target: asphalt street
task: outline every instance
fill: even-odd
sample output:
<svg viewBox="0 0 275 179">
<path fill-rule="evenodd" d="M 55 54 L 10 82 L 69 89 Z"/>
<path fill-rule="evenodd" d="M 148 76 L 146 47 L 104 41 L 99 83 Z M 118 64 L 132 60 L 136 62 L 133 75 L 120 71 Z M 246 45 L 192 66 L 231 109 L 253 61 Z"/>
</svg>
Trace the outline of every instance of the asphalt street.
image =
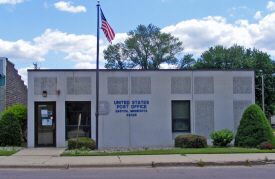
<svg viewBox="0 0 275 179">
<path fill-rule="evenodd" d="M 0 170 L 0 179 L 56 179 L 71 179 L 75 178 L 80 179 L 91 179 L 95 178 L 100 179 L 100 178 L 109 179 L 135 179 L 142 178 L 151 179 L 155 178 L 162 179 L 177 179 L 182 178 L 187 179 L 191 178 L 216 179 L 253 179 L 266 178 L 264 179 L 274 178 L 275 173 L 275 169 L 274 165 L 267 165 L 263 166 L 256 166 L 248 167 L 242 166 L 220 167 L 169 167 L 161 168 L 163 167 L 149 168 L 108 168 L 86 169 L 44 169 L 20 169 L 14 170 L 8 169 L 4 170 Z"/>
</svg>

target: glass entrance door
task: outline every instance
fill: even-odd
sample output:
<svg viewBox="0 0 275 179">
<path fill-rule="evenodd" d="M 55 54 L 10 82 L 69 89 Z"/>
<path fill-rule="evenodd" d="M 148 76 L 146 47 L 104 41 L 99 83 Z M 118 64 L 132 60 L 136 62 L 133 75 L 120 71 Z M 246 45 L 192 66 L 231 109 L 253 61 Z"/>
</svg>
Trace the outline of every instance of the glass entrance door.
<svg viewBox="0 0 275 179">
<path fill-rule="evenodd" d="M 37 147 L 41 146 L 45 147 L 49 146 L 50 147 L 55 147 L 56 145 L 56 114 L 55 110 L 56 106 L 55 107 L 55 102 L 36 102 L 35 105 L 35 137 L 36 135 L 35 143 Z"/>
</svg>

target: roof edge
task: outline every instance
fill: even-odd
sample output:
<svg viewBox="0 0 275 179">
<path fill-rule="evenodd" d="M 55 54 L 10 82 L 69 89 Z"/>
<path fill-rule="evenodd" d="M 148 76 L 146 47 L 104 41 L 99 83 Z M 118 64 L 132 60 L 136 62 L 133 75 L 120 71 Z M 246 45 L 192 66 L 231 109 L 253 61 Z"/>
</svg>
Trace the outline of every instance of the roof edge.
<svg viewBox="0 0 275 179">
<path fill-rule="evenodd" d="M 116 71 L 120 72 L 129 71 L 162 71 L 256 71 L 253 69 L 146 69 L 148 70 L 140 69 L 122 69 L 124 70 L 116 69 L 99 69 L 99 71 Z M 96 69 L 27 69 L 27 71 L 35 72 L 48 71 L 96 71 Z"/>
</svg>

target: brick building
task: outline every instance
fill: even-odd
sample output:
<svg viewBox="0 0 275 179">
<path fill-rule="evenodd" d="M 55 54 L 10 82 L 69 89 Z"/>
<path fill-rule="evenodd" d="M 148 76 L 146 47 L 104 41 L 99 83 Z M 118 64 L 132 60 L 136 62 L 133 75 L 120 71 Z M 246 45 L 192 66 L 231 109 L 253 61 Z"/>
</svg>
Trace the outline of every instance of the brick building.
<svg viewBox="0 0 275 179">
<path fill-rule="evenodd" d="M 0 57 L 0 114 L 9 107 L 13 105 L 18 103 L 23 105 L 27 105 L 27 88 L 17 71 L 14 67 L 14 64 L 10 62 L 7 58 L 3 57 Z"/>
</svg>

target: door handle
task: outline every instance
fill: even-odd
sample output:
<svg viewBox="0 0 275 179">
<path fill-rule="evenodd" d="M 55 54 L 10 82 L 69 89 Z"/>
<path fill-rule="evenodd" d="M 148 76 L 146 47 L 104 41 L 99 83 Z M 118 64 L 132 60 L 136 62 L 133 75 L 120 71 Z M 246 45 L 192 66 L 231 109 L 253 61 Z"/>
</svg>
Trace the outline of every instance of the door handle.
<svg viewBox="0 0 275 179">
<path fill-rule="evenodd" d="M 53 129 L 55 129 L 55 123 L 53 123 Z"/>
</svg>

